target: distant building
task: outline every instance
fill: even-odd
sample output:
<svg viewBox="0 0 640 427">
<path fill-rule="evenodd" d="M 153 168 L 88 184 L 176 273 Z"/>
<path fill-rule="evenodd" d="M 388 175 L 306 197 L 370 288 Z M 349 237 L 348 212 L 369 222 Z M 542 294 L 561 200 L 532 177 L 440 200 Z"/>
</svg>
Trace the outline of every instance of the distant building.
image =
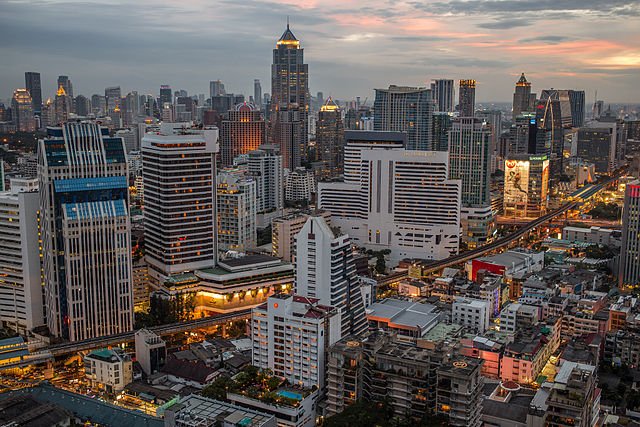
<svg viewBox="0 0 640 427">
<path fill-rule="evenodd" d="M 43 104 L 40 73 L 36 72 L 25 72 L 25 88 L 29 93 L 32 99 L 32 104 L 33 110 L 35 115 L 40 115 L 42 106 Z"/>
<path fill-rule="evenodd" d="M 640 181 L 637 180 L 626 185 L 622 222 L 622 245 L 620 259 L 620 270 L 618 276 L 618 281 L 620 285 L 636 286 L 640 281 Z"/>
<path fill-rule="evenodd" d="M 233 109 L 228 111 L 227 118 L 223 120 L 220 135 L 220 149 L 222 165 L 227 166 L 233 165 L 233 159 L 240 155 L 244 154 L 257 149 L 265 143 L 266 128 L 260 112 L 255 106 L 251 104 L 244 103 L 238 105 Z"/>
<path fill-rule="evenodd" d="M 523 72 L 520 78 L 516 83 L 515 90 L 513 97 L 513 101 L 512 116 L 514 118 L 520 115 L 524 112 L 532 112 L 534 107 L 531 102 L 531 84 L 526 78 Z"/>
<path fill-rule="evenodd" d="M 489 327 L 491 309 L 490 304 L 486 301 L 476 299 L 464 298 L 455 298 L 452 304 L 452 322 L 466 327 L 467 330 L 474 333 L 483 334 Z"/>
<path fill-rule="evenodd" d="M 459 102 L 458 109 L 460 117 L 474 117 L 475 113 L 475 97 L 476 81 L 471 79 L 465 80 L 459 80 Z"/>
<path fill-rule="evenodd" d="M 342 114 L 340 109 L 330 97 L 324 106 L 322 105 L 318 114 L 318 118 L 316 126 L 316 145 L 317 161 L 322 162 L 322 166 L 326 173 L 321 176 L 327 178 L 340 176 L 343 170 L 344 138 L 344 126 L 342 120 Z"/>
<path fill-rule="evenodd" d="M 256 195 L 258 204 L 257 209 L 258 213 L 266 212 L 279 211 L 283 209 L 284 205 L 284 175 L 282 163 L 282 157 L 279 153 L 279 148 L 272 145 L 263 145 L 256 150 L 250 151 L 247 156 L 247 167 L 249 174 L 257 181 Z"/>
<path fill-rule="evenodd" d="M 253 178 L 223 171 L 218 175 L 217 184 L 217 226 L 218 248 L 221 252 L 229 250 L 244 252 L 257 246 L 256 218 L 257 212 L 256 182 Z"/>
<path fill-rule="evenodd" d="M 438 112 L 448 113 L 454 111 L 455 104 L 454 101 L 454 80 L 450 79 L 434 79 L 431 84 L 431 89 L 435 103 Z"/>
<path fill-rule="evenodd" d="M 16 89 L 14 92 L 11 104 L 12 118 L 17 130 L 21 132 L 35 132 L 36 124 L 34 116 L 33 102 L 32 98 L 27 89 Z"/>
<path fill-rule="evenodd" d="M 297 168 L 294 170 L 289 172 L 285 177 L 285 200 L 289 202 L 307 201 L 311 201 L 313 192 L 315 194 L 315 178 L 313 172 L 304 168 Z"/>
<path fill-rule="evenodd" d="M 406 150 L 434 150 L 432 131 L 433 104 L 431 90 L 427 88 L 421 88 L 391 85 L 388 89 L 376 89 L 376 96 L 374 104 L 374 131 L 406 132 Z"/>
<path fill-rule="evenodd" d="M 526 155 L 509 155 L 505 161 L 505 165 L 503 209 L 505 217 L 515 217 L 534 218 L 542 216 L 546 213 L 548 205 L 549 181 L 549 161 L 547 156 Z"/>
<path fill-rule="evenodd" d="M 296 237 L 311 215 L 322 216 L 329 225 L 330 223 L 330 214 L 325 211 L 320 211 L 316 212 L 297 212 L 283 217 L 275 218 L 272 222 L 272 255 L 288 262 L 293 262 L 294 260 Z"/>
<path fill-rule="evenodd" d="M 91 352 L 84 358 L 85 372 L 87 378 L 92 386 L 106 391 L 107 393 L 114 394 L 124 389 L 126 385 L 133 381 L 133 365 L 130 357 L 122 350 L 118 348 L 110 349 L 95 350 Z"/>
<path fill-rule="evenodd" d="M 617 134 L 616 123 L 594 122 L 590 122 L 588 126 L 579 129 L 575 135 L 575 156 L 591 163 L 595 164 L 595 172 L 603 174 L 611 173 L 618 167 L 617 150 Z"/>
<path fill-rule="evenodd" d="M 271 369 L 275 375 L 286 379 L 292 384 L 308 387 L 316 386 L 323 389 L 325 382 L 326 350 L 341 338 L 341 316 L 338 309 L 320 304 L 318 298 L 308 298 L 297 295 L 274 295 L 269 298 L 266 303 L 252 310 L 252 354 L 253 364 L 263 369 Z"/>
</svg>

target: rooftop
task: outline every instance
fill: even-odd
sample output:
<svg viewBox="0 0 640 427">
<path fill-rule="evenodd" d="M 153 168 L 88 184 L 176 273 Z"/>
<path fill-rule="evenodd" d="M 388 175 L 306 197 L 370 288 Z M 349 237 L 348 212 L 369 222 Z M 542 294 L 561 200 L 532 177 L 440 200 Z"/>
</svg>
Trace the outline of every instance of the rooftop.
<svg viewBox="0 0 640 427">
<path fill-rule="evenodd" d="M 419 328 L 422 335 L 435 326 L 439 322 L 440 314 L 435 305 L 424 303 L 406 301 L 394 299 L 386 299 L 382 301 L 374 303 L 366 309 L 367 317 L 372 320 L 384 321 L 400 327 L 411 328 Z"/>
<path fill-rule="evenodd" d="M 202 425 L 217 425 L 216 421 L 221 421 L 221 425 L 232 425 L 246 427 L 258 427 L 264 425 L 273 420 L 273 415 L 265 414 L 254 410 L 192 394 L 182 399 L 177 403 L 167 408 L 167 410 L 176 413 L 176 420 L 186 419 L 202 421 Z"/>
</svg>

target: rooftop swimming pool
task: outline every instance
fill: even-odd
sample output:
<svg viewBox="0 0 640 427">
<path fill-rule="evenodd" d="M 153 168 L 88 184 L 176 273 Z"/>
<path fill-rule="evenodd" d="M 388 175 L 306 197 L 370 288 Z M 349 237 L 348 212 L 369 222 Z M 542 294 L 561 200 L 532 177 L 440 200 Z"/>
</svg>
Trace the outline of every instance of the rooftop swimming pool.
<svg viewBox="0 0 640 427">
<path fill-rule="evenodd" d="M 295 392 L 286 390 L 281 390 L 277 392 L 279 396 L 299 401 L 303 400 L 303 395 L 300 393 Z"/>
</svg>

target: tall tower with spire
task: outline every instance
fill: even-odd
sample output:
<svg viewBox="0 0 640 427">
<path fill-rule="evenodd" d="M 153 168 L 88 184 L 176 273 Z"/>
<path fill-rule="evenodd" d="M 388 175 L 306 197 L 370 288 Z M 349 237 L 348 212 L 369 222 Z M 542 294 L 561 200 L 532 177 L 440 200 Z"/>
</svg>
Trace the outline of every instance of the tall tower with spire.
<svg viewBox="0 0 640 427">
<path fill-rule="evenodd" d="M 524 112 L 530 111 L 531 107 L 531 83 L 527 81 L 524 73 L 522 73 L 520 79 L 516 82 L 515 91 L 513 97 L 513 106 L 512 115 L 514 118 L 520 115 Z"/>
<path fill-rule="evenodd" d="M 304 63 L 304 51 L 300 46 L 300 42 L 291 31 L 287 19 L 287 26 L 285 31 L 279 39 L 273 52 L 271 91 L 270 134 L 272 142 L 280 146 L 284 167 L 291 170 L 301 165 L 302 159 L 306 157 L 308 142 L 309 97 L 308 80 L 308 65 Z"/>
</svg>

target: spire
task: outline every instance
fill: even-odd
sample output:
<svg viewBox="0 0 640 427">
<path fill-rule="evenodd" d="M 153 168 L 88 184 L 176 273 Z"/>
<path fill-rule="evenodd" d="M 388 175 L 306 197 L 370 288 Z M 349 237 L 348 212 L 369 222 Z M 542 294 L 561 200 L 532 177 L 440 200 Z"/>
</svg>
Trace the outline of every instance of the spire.
<svg viewBox="0 0 640 427">
<path fill-rule="evenodd" d="M 516 86 L 528 86 L 532 85 L 528 82 L 525 76 L 524 71 L 516 84 Z"/>
<path fill-rule="evenodd" d="M 290 29 L 289 21 L 289 17 L 287 15 L 287 26 L 285 31 L 279 39 L 277 43 L 277 45 L 283 44 L 288 45 L 299 45 L 299 42 Z"/>
</svg>

